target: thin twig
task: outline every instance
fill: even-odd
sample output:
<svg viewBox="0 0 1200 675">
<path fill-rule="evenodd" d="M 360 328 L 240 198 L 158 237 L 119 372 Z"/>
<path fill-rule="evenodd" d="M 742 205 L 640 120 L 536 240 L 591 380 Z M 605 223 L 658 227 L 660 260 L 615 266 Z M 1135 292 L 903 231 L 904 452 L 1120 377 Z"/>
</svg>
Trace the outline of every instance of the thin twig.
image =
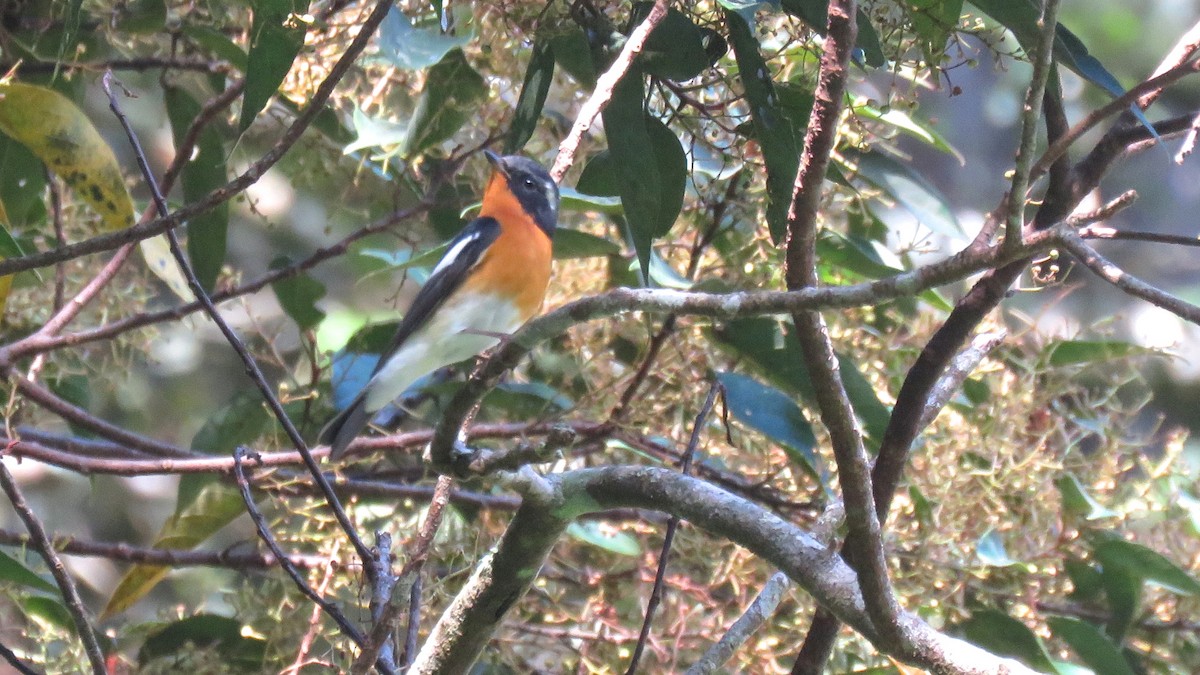
<svg viewBox="0 0 1200 675">
<path fill-rule="evenodd" d="M 409 610 L 409 629 L 405 634 L 411 634 L 419 625 L 420 591 L 417 580 L 426 561 L 434 538 L 440 526 L 444 509 L 449 500 L 452 481 L 449 477 L 441 476 L 438 480 L 432 500 L 410 551 L 408 560 L 403 567 L 390 597 L 376 619 L 371 633 L 351 668 L 352 673 L 364 673 L 394 632 L 399 620 L 405 609 Z M 406 651 L 403 662 L 403 669 L 407 669 L 415 656 L 416 650 L 408 648 L 406 638 Z"/>
<path fill-rule="evenodd" d="M 257 460 L 257 455 L 240 446 L 234 451 L 234 472 L 239 490 L 248 513 L 255 526 L 260 538 L 269 548 L 279 563 L 279 565 L 292 580 L 297 588 L 325 612 L 338 626 L 341 631 L 357 645 L 361 645 L 364 639 L 360 630 L 348 620 L 337 606 L 331 603 L 314 590 L 282 551 L 275 539 L 265 518 L 259 509 L 251 493 L 249 482 L 246 477 L 243 464 L 247 458 Z"/>
<path fill-rule="evenodd" d="M 1200 238 L 1191 236 L 1129 230 L 1119 230 L 1106 226 L 1090 225 L 1077 231 L 1081 238 L 1086 239 L 1124 241 L 1138 241 L 1190 247 L 1200 247 Z"/>
<path fill-rule="evenodd" d="M 220 204 L 232 199 L 252 185 L 288 151 L 321 112 L 336 86 L 368 44 L 376 29 L 386 16 L 392 5 L 391 0 L 379 0 L 354 38 L 309 99 L 307 104 L 273 146 L 236 178 L 197 201 L 166 216 L 161 216 L 153 221 L 99 236 L 40 253 L 0 261 L 0 276 L 17 272 L 46 266 L 106 250 L 110 250 L 160 234 Z"/>
<path fill-rule="evenodd" d="M 281 671 L 280 675 L 299 675 L 306 662 L 314 640 L 319 630 L 322 610 L 319 605 L 314 604 L 310 615 L 308 628 L 302 638 L 298 647 L 296 656 L 291 666 Z M 340 540 L 334 539 L 333 548 L 330 552 L 330 557 L 325 566 L 325 572 L 320 584 L 316 590 L 318 594 L 324 596 L 333 580 L 337 569 L 336 559 Z"/>
<path fill-rule="evenodd" d="M 106 675 L 105 659 L 97 639 L 96 634 L 75 584 L 55 550 L 40 520 L 27 503 L 21 490 L 3 459 L 3 453 L 0 453 L 0 485 L 28 531 L 33 547 L 44 560 L 61 592 L 77 631 L 95 675 Z"/>
<path fill-rule="evenodd" d="M 663 592 L 667 565 L 675 533 L 681 520 L 679 516 L 672 514 L 668 522 L 659 559 L 652 591 L 648 601 L 642 626 L 625 675 L 634 675 L 647 642 L 654 615 L 661 600 Z M 694 421 L 690 437 L 681 462 L 680 473 L 686 475 L 690 472 L 691 462 L 698 447 L 701 435 L 715 404 L 718 393 L 723 389 L 719 381 L 714 380 L 710 386 L 707 396 Z"/>
<path fill-rule="evenodd" d="M 66 555 L 88 557 L 100 557 L 112 560 L 142 564 L 181 567 L 203 566 L 208 567 L 223 567 L 242 570 L 269 569 L 279 564 L 273 555 L 254 552 L 224 551 L 199 551 L 187 549 L 167 549 L 136 546 L 124 543 L 95 542 L 70 535 L 53 534 L 50 538 L 56 551 Z M 300 554 L 288 554 L 292 564 L 299 568 L 315 568 L 330 562 L 326 557 Z M 31 540 L 29 536 L 0 528 L 0 544 L 19 546 L 30 546 Z"/>
<path fill-rule="evenodd" d="M 1143 299 L 1193 324 L 1200 325 L 1200 306 L 1194 305 L 1141 280 L 1125 271 L 1098 253 L 1077 234 L 1064 228 L 1062 235 L 1062 246 L 1070 252 L 1093 273 L 1129 294 Z"/>
<path fill-rule="evenodd" d="M 930 393 L 919 426 L 925 428 L 931 423 L 950 400 L 961 388 L 964 382 L 985 358 L 1001 344 L 1006 336 L 1006 332 L 1002 330 L 977 335 L 970 345 L 956 356 Z"/>
<path fill-rule="evenodd" d="M 325 476 L 252 355 L 209 297 L 196 275 L 174 229 L 169 229 L 166 234 L 172 255 L 196 299 L 203 303 L 206 313 L 218 328 L 242 362 L 247 372 L 324 494 L 328 505 L 365 565 L 370 566 L 370 550 L 362 541 Z M 111 73 L 107 73 L 102 80 L 112 111 L 121 124 L 133 149 L 139 166 L 161 216 L 168 216 L 169 208 L 149 166 L 137 136 L 123 113 L 111 88 Z M 388 7 L 388 3 L 383 3 L 375 8 L 375 15 Z"/>
<path fill-rule="evenodd" d="M 21 675 L 42 675 L 22 661 L 13 651 L 0 642 L 0 658 L 3 658 L 15 671 Z"/>
<path fill-rule="evenodd" d="M 1057 14 L 1060 0 L 1043 0 L 1039 22 L 1040 34 L 1036 52 L 1034 56 L 1031 80 L 1026 92 L 1021 118 L 1021 133 L 1009 192 L 1008 209 L 1005 219 L 1004 247 L 1016 247 L 1021 240 L 1025 217 L 1026 193 L 1029 187 L 1034 148 L 1037 140 L 1037 132 L 1047 81 L 1052 71 L 1052 57 L 1057 24 Z"/>
<path fill-rule="evenodd" d="M 775 611 L 790 585 L 790 579 L 782 572 L 776 572 L 768 580 L 754 600 L 718 641 L 705 652 L 701 659 L 688 669 L 686 675 L 708 675 L 719 671 L 734 653 Z"/>
<path fill-rule="evenodd" d="M 598 78 L 592 94 L 581 108 L 571 129 L 560 145 L 558 154 L 550 172 L 555 181 L 561 181 L 573 161 L 583 136 L 590 128 L 594 120 L 605 108 L 612 97 L 614 88 L 629 69 L 636 57 L 641 51 L 650 34 L 667 14 L 669 3 L 665 0 L 656 0 L 645 20 L 634 29 L 609 69 Z"/>
</svg>

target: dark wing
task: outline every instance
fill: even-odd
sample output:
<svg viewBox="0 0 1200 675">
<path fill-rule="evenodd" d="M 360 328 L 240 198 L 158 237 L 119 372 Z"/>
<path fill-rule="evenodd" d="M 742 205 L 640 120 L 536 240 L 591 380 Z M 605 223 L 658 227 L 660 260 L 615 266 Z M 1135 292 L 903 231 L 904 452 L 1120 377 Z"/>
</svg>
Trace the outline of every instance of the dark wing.
<svg viewBox="0 0 1200 675">
<path fill-rule="evenodd" d="M 379 371 L 389 359 L 411 335 L 425 323 L 441 305 L 464 281 L 485 252 L 500 234 L 500 223 L 491 217 L 481 217 L 473 220 L 450 242 L 443 257 L 435 267 L 432 274 L 417 294 L 399 326 L 393 340 L 376 365 L 375 372 Z"/>
<path fill-rule="evenodd" d="M 500 225 L 494 218 L 482 217 L 470 222 L 449 244 L 446 253 L 436 266 L 430 277 L 418 293 L 399 326 L 395 337 L 377 364 L 373 373 L 377 373 L 406 340 L 422 326 L 454 291 L 459 288 L 487 249 L 500 234 Z M 337 459 L 373 417 L 375 411 L 368 411 L 365 404 L 366 388 L 321 431 L 320 442 L 331 446 L 330 459 Z"/>
</svg>

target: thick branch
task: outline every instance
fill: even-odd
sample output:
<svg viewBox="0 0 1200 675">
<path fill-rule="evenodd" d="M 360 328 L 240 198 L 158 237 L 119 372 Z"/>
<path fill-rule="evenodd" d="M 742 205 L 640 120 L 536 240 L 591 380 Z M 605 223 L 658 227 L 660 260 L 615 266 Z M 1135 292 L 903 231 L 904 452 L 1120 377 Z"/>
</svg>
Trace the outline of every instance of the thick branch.
<svg viewBox="0 0 1200 675">
<path fill-rule="evenodd" d="M 551 547 L 571 520 L 597 510 L 630 506 L 664 511 L 681 517 L 712 534 L 741 545 L 775 565 L 822 604 L 873 642 L 879 639 L 865 609 L 855 573 L 836 554 L 793 525 L 755 505 L 698 480 L 665 469 L 648 467 L 608 467 L 530 478 L 526 499 L 495 549 L 480 562 L 469 581 L 437 623 L 410 673 L 466 672 L 478 656 L 507 611 L 528 588 Z M 900 625 L 913 648 L 890 656 L 939 673 L 1033 673 L 1018 662 L 996 657 L 972 645 L 941 634 L 912 614 L 900 614 Z"/>
</svg>

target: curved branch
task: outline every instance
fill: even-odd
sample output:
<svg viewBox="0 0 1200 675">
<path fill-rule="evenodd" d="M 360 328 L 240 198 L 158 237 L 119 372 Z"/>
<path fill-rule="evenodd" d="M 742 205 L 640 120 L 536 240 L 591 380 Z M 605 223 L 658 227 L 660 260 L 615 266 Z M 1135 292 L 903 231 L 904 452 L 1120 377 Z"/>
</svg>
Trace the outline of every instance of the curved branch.
<svg viewBox="0 0 1200 675">
<path fill-rule="evenodd" d="M 875 643 L 879 637 L 866 613 L 855 573 L 839 556 L 794 525 L 752 503 L 696 479 L 662 468 L 620 466 L 580 470 L 541 477 L 523 473 L 527 496 L 497 546 L 481 560 L 471 578 L 439 620 L 409 673 L 466 672 L 481 652 L 505 614 L 533 582 L 543 560 L 568 523 L 585 514 L 602 509 L 632 507 L 664 511 L 683 518 L 712 534 L 743 546 L 779 568 L 824 606 Z M 940 673 L 1033 673 L 1020 663 L 992 655 L 968 643 L 943 635 L 913 614 L 901 611 L 899 625 L 912 649 L 888 654 L 896 659 Z"/>
</svg>

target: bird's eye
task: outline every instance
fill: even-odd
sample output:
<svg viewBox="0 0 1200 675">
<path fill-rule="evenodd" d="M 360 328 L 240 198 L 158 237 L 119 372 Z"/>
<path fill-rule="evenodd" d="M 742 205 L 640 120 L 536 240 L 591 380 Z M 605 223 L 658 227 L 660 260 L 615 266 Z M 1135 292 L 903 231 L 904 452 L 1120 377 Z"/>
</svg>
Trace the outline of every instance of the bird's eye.
<svg viewBox="0 0 1200 675">
<path fill-rule="evenodd" d="M 535 183 L 533 179 L 529 178 L 525 178 L 523 182 L 524 187 L 528 189 L 532 189 L 535 187 Z"/>
</svg>

